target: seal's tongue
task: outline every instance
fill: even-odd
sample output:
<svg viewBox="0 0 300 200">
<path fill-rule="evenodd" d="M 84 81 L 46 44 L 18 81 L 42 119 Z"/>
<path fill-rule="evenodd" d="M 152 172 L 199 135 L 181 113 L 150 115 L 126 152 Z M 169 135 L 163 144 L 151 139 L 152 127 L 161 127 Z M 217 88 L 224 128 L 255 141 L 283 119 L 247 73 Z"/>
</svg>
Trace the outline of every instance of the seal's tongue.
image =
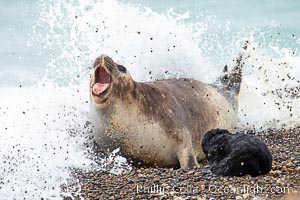
<svg viewBox="0 0 300 200">
<path fill-rule="evenodd" d="M 98 68 L 95 73 L 95 80 L 96 80 L 95 84 L 94 84 L 92 89 L 94 94 L 99 95 L 106 91 L 110 84 L 110 76 L 105 69 L 105 68 L 101 67 L 103 68 Z"/>
<path fill-rule="evenodd" d="M 93 93 L 99 95 L 103 93 L 109 86 L 109 83 L 102 83 L 104 84 L 100 83 L 96 83 L 93 87 Z"/>
</svg>

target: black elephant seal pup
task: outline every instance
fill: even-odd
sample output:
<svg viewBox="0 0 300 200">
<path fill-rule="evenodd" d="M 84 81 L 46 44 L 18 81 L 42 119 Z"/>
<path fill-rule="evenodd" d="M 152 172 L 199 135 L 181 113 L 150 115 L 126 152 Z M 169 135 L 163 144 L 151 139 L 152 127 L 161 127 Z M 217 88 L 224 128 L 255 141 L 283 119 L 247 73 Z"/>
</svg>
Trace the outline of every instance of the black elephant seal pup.
<svg viewBox="0 0 300 200">
<path fill-rule="evenodd" d="M 215 129 L 206 133 L 203 139 L 202 144 L 203 150 L 209 162 L 212 172 L 217 175 L 228 176 L 241 176 L 248 175 L 255 176 L 264 175 L 268 173 L 271 169 L 272 165 L 272 156 L 270 152 L 264 142 L 253 136 L 248 135 L 239 133 L 235 134 L 231 134 L 226 130 L 219 129 Z"/>
<path fill-rule="evenodd" d="M 205 158 L 201 146 L 203 136 L 207 131 L 217 127 L 231 130 L 236 126 L 237 112 L 237 108 L 236 99 L 239 92 L 241 81 L 241 65 L 239 61 L 230 73 L 229 71 L 222 77 L 218 81 L 219 88 L 194 80 L 186 78 L 175 79 L 169 79 L 143 83 L 134 81 L 129 72 L 125 67 L 116 63 L 109 57 L 102 55 L 96 59 L 94 66 L 94 71 L 91 77 L 90 83 L 91 115 L 94 137 L 98 144 L 105 149 L 113 150 L 115 148 L 119 148 L 122 155 L 138 164 L 149 166 L 166 167 L 176 167 L 187 168 L 197 165 L 197 161 Z"/>
</svg>

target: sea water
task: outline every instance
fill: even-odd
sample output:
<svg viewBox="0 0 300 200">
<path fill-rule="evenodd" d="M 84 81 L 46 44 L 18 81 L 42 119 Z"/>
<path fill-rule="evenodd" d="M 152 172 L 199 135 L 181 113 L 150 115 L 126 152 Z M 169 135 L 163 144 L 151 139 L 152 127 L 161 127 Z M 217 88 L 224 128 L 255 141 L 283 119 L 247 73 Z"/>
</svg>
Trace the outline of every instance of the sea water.
<svg viewBox="0 0 300 200">
<path fill-rule="evenodd" d="M 222 72 L 224 65 L 232 66 L 246 39 L 250 44 L 244 55 L 243 82 L 239 98 L 239 122 L 238 126 L 239 130 L 253 129 L 260 130 L 270 128 L 292 127 L 300 125 L 300 97 L 299 93 L 300 67 L 300 23 L 300 1 L 240 1 L 228 0 L 220 1 L 212 0 L 202 1 L 190 0 L 186 1 L 172 0 L 167 1 L 139 0 L 118 1 L 114 0 L 66 1 L 53 0 L 48 2 L 40 1 L 0 1 L 0 89 L 0 193 L 1 199 L 25 198 L 30 199 L 46 198 L 58 199 L 67 194 L 62 194 L 60 186 L 68 182 L 71 168 L 80 168 L 88 170 L 101 170 L 89 155 L 89 150 L 85 143 L 90 128 L 86 125 L 89 121 L 89 77 L 93 60 L 103 52 L 127 67 L 135 80 L 144 81 L 174 77 L 190 77 L 208 83 L 213 83 Z"/>
</svg>

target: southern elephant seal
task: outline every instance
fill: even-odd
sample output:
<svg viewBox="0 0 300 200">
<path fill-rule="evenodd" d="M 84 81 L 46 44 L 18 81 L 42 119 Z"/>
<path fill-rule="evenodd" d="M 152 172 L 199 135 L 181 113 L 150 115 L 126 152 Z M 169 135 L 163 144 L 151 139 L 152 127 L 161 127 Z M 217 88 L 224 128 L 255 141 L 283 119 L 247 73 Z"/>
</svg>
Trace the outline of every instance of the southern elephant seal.
<svg viewBox="0 0 300 200">
<path fill-rule="evenodd" d="M 197 165 L 197 161 L 205 158 L 201 145 L 204 134 L 208 131 L 215 128 L 221 128 L 231 130 L 236 126 L 237 116 L 237 96 L 239 92 L 241 81 L 241 54 L 232 70 L 219 79 L 217 83 L 218 87 L 206 84 L 189 78 L 169 79 L 143 83 L 134 81 L 129 72 L 125 67 L 116 63 L 109 57 L 105 55 L 98 57 L 94 63 L 94 71 L 91 77 L 90 84 L 91 114 L 93 129 L 93 134 L 97 143 L 105 149 L 107 148 L 111 150 L 118 148 L 123 156 L 137 163 L 149 166 L 166 167 L 176 167 L 187 168 Z"/>
</svg>

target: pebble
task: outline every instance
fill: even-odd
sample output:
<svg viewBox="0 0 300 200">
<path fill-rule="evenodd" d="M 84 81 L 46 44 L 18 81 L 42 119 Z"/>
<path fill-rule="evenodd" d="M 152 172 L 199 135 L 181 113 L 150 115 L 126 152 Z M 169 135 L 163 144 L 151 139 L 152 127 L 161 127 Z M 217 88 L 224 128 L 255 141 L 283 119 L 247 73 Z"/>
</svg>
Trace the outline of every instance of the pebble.
<svg viewBox="0 0 300 200">
<path fill-rule="evenodd" d="M 239 200 L 243 200 L 244 198 L 240 196 L 236 196 L 236 198 L 234 199 Z"/>
</svg>

